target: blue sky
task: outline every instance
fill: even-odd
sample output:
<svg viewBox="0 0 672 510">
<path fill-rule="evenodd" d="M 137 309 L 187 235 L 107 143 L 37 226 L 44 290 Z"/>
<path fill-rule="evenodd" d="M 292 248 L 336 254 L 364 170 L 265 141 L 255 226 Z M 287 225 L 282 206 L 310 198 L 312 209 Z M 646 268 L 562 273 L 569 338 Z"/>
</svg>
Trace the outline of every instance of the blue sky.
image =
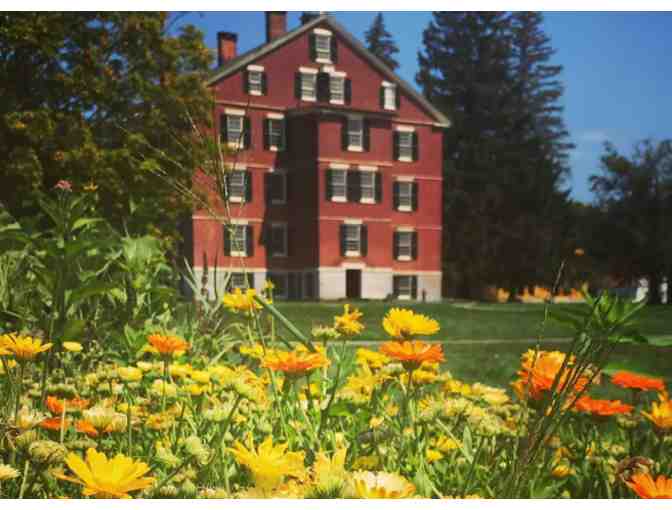
<svg viewBox="0 0 672 510">
<path fill-rule="evenodd" d="M 599 159 L 605 139 L 613 142 L 621 152 L 629 154 L 637 141 L 647 137 L 657 139 L 672 138 L 672 69 L 670 53 L 672 46 L 672 13 L 593 13 L 545 12 L 545 30 L 557 52 L 552 62 L 565 66 L 561 79 L 566 87 L 563 102 L 565 109 L 565 121 L 576 148 L 571 155 L 572 178 L 570 182 L 574 199 L 591 202 L 592 196 L 589 190 L 588 177 L 599 170 Z M 238 51 L 243 52 L 265 42 L 264 12 L 209 12 L 188 14 L 181 22 L 194 24 L 204 32 L 207 45 L 215 49 L 217 31 L 238 32 Z M 399 47 L 400 75 L 415 87 L 414 77 L 417 70 L 417 52 L 421 48 L 422 32 L 432 18 L 431 12 L 384 12 L 387 29 L 393 34 Z M 333 16 L 361 41 L 376 12 L 332 12 Z M 288 12 L 288 29 L 299 26 L 300 12 Z"/>
</svg>

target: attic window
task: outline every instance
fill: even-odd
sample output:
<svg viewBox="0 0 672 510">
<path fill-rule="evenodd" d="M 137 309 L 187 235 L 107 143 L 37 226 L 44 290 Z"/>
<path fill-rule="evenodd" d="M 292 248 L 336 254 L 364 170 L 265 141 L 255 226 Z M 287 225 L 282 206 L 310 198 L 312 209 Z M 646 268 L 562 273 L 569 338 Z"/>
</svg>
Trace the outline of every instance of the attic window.
<svg viewBox="0 0 672 510">
<path fill-rule="evenodd" d="M 314 37 L 314 46 L 315 61 L 321 63 L 332 63 L 332 34 L 330 31 L 322 29 L 316 29 L 313 31 Z"/>
<path fill-rule="evenodd" d="M 263 80 L 264 82 L 264 68 L 261 66 L 251 66 L 253 65 L 247 67 L 247 73 L 248 81 L 247 85 L 249 94 L 252 95 L 263 95 L 264 91 Z"/>
<path fill-rule="evenodd" d="M 383 101 L 383 108 L 386 110 L 397 110 L 397 88 L 395 84 L 383 81 L 382 85 Z"/>
</svg>

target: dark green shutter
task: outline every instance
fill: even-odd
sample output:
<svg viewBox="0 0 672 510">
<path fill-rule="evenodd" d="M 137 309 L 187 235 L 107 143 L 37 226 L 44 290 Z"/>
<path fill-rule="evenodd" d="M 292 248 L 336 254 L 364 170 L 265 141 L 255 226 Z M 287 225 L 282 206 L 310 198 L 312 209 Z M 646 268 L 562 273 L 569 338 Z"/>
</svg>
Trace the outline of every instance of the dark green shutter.
<svg viewBox="0 0 672 510">
<path fill-rule="evenodd" d="M 346 191 L 347 201 L 352 202 L 359 202 L 361 199 L 361 176 L 359 171 L 351 170 L 346 173 L 347 176 L 346 181 Z"/>
<path fill-rule="evenodd" d="M 263 95 L 267 95 L 268 93 L 267 74 L 265 71 L 261 73 L 261 83 L 262 93 Z"/>
<path fill-rule="evenodd" d="M 314 62 L 317 58 L 316 45 L 316 37 L 314 33 L 310 33 L 308 38 L 309 46 L 309 56 L 310 60 Z"/>
<path fill-rule="evenodd" d="M 337 41 L 335 35 L 332 35 L 330 39 L 331 49 L 331 57 L 332 63 L 336 64 L 338 61 L 338 46 Z"/>
<path fill-rule="evenodd" d="M 300 100 L 302 96 L 301 91 L 301 73 L 296 71 L 295 76 L 294 84 L 295 98 L 299 100 Z"/>
<path fill-rule="evenodd" d="M 342 150 L 347 151 L 349 143 L 348 142 L 348 121 L 347 117 L 343 117 L 342 120 L 341 134 L 341 138 Z"/>
<path fill-rule="evenodd" d="M 243 84 L 243 90 L 245 94 L 249 94 L 250 93 L 250 89 L 249 85 L 250 81 L 250 74 L 248 70 L 244 70 L 242 74 Z"/>
<path fill-rule="evenodd" d="M 360 225 L 360 254 L 362 257 L 366 257 L 368 253 L 368 229 L 367 225 Z"/>
<path fill-rule="evenodd" d="M 346 252 L 346 248 L 345 235 L 346 225 L 341 223 L 339 233 L 340 231 L 340 241 L 341 257 L 345 257 Z"/>
<path fill-rule="evenodd" d="M 393 133 L 393 160 L 398 161 L 399 159 L 399 132 L 395 130 Z"/>
<path fill-rule="evenodd" d="M 251 134 L 251 122 L 249 117 L 245 115 L 244 120 L 244 148 L 247 149 L 251 148 L 251 143 L 252 139 Z"/>
<path fill-rule="evenodd" d="M 393 181 L 393 207 L 394 211 L 399 209 L 400 195 L 400 186 L 399 182 L 395 181 L 394 183 Z"/>
<path fill-rule="evenodd" d="M 228 141 L 228 129 L 227 116 L 223 114 L 221 115 L 220 116 L 220 142 L 223 143 L 227 143 Z"/>
<path fill-rule="evenodd" d="M 412 155 L 413 161 L 418 161 L 419 155 L 419 142 L 418 133 L 414 131 L 412 138 L 413 147 L 413 151 Z"/>
<path fill-rule="evenodd" d="M 400 98 L 401 96 L 400 91 L 398 86 L 394 88 L 395 94 L 395 105 L 397 110 L 401 109 L 400 108 Z"/>
<path fill-rule="evenodd" d="M 385 87 L 381 85 L 379 89 L 379 105 L 381 109 L 385 109 Z"/>
<path fill-rule="evenodd" d="M 412 211 L 416 211 L 418 207 L 418 198 L 419 186 L 417 182 L 413 182 L 412 185 Z"/>
<path fill-rule="evenodd" d="M 396 230 L 393 233 L 393 258 L 394 260 L 398 260 L 399 256 L 399 234 Z"/>
<path fill-rule="evenodd" d="M 246 170 L 244 175 L 245 185 L 245 199 L 246 203 L 251 203 L 253 198 L 253 180 L 252 173 L 248 170 Z"/>
<path fill-rule="evenodd" d="M 374 176 L 375 190 L 375 199 L 376 203 L 381 203 L 382 201 L 383 186 L 382 183 L 382 172 L 376 172 Z"/>
<path fill-rule="evenodd" d="M 224 224 L 223 227 L 224 255 L 226 256 L 230 256 L 231 252 L 231 233 L 229 229 L 229 225 Z"/>
<path fill-rule="evenodd" d="M 327 169 L 326 172 L 326 177 L 325 181 L 326 187 L 325 186 L 326 194 L 326 198 L 328 201 L 332 199 L 333 195 L 333 172 L 331 169 Z"/>
<path fill-rule="evenodd" d="M 254 253 L 254 246 L 253 227 L 250 225 L 245 226 L 246 230 L 246 257 L 252 257 Z"/>
<path fill-rule="evenodd" d="M 399 294 L 399 277 L 397 276 L 393 276 L 393 294 L 395 298 L 398 298 Z"/>
<path fill-rule="evenodd" d="M 367 119 L 363 119 L 363 149 L 365 152 L 369 152 L 370 148 L 370 121 Z"/>
<path fill-rule="evenodd" d="M 350 104 L 352 100 L 352 84 L 350 79 L 346 78 L 344 81 L 344 94 L 345 104 Z"/>
<path fill-rule="evenodd" d="M 411 257 L 413 260 L 417 260 L 418 254 L 418 232 L 414 231 L 411 236 Z"/>
<path fill-rule="evenodd" d="M 270 146 L 270 125 L 271 119 L 267 118 L 263 119 L 263 146 L 265 150 L 269 150 Z"/>
<path fill-rule="evenodd" d="M 417 299 L 418 283 L 417 276 L 413 275 L 415 276 L 411 276 L 411 295 L 412 299 Z"/>
</svg>

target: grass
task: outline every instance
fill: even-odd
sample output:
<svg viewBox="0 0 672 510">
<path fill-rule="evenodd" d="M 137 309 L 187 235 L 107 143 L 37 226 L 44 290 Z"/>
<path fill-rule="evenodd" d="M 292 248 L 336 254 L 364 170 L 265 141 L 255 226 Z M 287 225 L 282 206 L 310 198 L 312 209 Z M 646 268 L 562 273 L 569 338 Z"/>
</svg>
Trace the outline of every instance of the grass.
<svg viewBox="0 0 672 510">
<path fill-rule="evenodd" d="M 544 306 L 540 304 L 497 304 L 475 303 L 448 303 L 416 304 L 388 302 L 372 302 L 362 301 L 350 303 L 364 313 L 363 321 L 367 329 L 357 338 L 369 341 L 385 340 L 386 336 L 381 325 L 381 320 L 387 310 L 394 306 L 403 306 L 427 315 L 439 321 L 441 328 L 440 338 L 447 340 L 486 340 L 493 339 L 527 341 L 536 339 L 543 316 Z M 304 302 L 278 302 L 277 307 L 302 331 L 309 332 L 313 326 L 320 324 L 332 324 L 334 315 L 342 313 L 344 303 L 330 302 L 326 303 Z M 640 316 L 640 330 L 645 335 L 672 335 L 672 307 L 662 305 L 645 307 Z M 549 321 L 546 328 L 545 338 L 561 338 L 571 336 L 571 330 L 562 325 Z M 570 304 L 556 304 L 557 309 L 568 309 L 582 305 Z"/>
</svg>

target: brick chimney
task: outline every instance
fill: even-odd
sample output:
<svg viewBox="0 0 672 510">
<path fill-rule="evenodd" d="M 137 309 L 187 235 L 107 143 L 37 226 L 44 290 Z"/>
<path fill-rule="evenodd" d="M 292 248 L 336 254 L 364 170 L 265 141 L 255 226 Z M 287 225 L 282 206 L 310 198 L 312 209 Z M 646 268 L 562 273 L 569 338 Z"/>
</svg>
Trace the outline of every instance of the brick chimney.
<svg viewBox="0 0 672 510">
<path fill-rule="evenodd" d="M 218 50 L 218 66 L 220 66 L 236 57 L 237 53 L 237 34 L 230 32 L 217 32 Z"/>
<path fill-rule="evenodd" d="M 268 11 L 265 13 L 266 19 L 266 41 L 267 43 L 285 34 L 287 29 L 286 17 L 287 13 L 286 11 Z"/>
</svg>

